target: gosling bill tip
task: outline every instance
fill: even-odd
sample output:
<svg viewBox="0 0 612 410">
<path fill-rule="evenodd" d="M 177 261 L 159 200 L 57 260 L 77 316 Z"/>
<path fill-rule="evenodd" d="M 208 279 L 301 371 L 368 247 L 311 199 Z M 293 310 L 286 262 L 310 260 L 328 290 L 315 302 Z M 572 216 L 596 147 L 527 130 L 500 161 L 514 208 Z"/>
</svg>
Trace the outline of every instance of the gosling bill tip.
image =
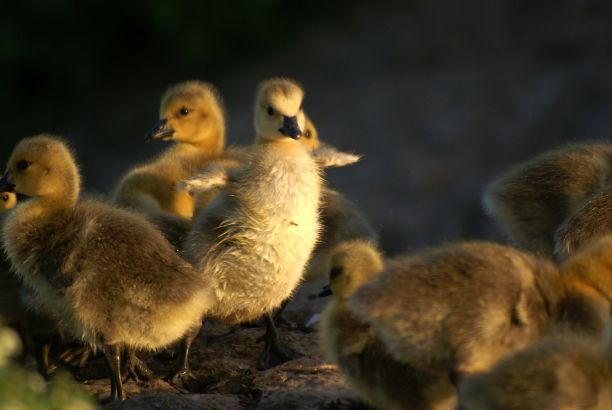
<svg viewBox="0 0 612 410">
<path fill-rule="evenodd" d="M 297 122 L 297 117 L 295 116 L 291 117 L 283 116 L 283 126 L 279 130 L 280 133 L 296 140 L 301 137 L 302 133 Z"/>
</svg>

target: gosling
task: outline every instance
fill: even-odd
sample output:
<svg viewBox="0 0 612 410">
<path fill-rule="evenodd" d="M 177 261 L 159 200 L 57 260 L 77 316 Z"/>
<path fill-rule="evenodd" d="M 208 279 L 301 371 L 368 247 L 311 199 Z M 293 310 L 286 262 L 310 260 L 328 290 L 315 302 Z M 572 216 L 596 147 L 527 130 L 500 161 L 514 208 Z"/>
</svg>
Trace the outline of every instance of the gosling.
<svg viewBox="0 0 612 410">
<path fill-rule="evenodd" d="M 452 382 L 456 382 L 462 375 L 485 371 L 507 353 L 525 346 L 544 332 L 550 324 L 552 312 L 549 306 L 556 306 L 562 292 L 560 273 L 552 262 L 541 260 L 511 247 L 485 242 L 469 242 L 446 245 L 393 260 L 378 278 L 362 286 L 348 301 L 348 306 L 357 317 L 369 325 L 383 342 L 387 350 L 396 360 L 418 368 L 430 367 L 451 369 Z"/>
<path fill-rule="evenodd" d="M 214 182 L 219 186 L 225 185 L 221 192 L 202 213 L 196 217 L 185 245 L 185 253 L 204 276 L 211 279 L 216 302 L 210 314 L 219 321 L 232 324 L 251 321 L 264 316 L 266 326 L 265 347 L 259 366 L 263 368 L 298 357 L 298 353 L 280 342 L 271 314 L 288 297 L 298 285 L 319 233 L 318 208 L 322 181 L 318 165 L 303 142 L 299 141 L 305 126 L 305 117 L 302 110 L 303 90 L 292 80 L 277 78 L 261 82 L 256 94 L 255 117 L 256 142 L 249 153 L 250 158 L 242 167 L 229 171 L 216 167 Z"/>
<path fill-rule="evenodd" d="M 461 408 L 465 410 L 528 410 L 551 409 L 578 410 L 607 410 L 612 408 L 612 345 L 607 346 L 596 339 L 569 334 L 546 338 L 519 352 L 504 359 L 488 372 L 470 377 L 459 388 Z"/>
<path fill-rule="evenodd" d="M 191 328 L 200 324 L 199 320 L 214 300 L 205 279 L 189 264 L 181 259 L 160 232 L 142 217 L 92 200 L 79 201 L 80 177 L 73 155 L 64 142 L 52 136 L 40 135 L 24 139 L 13 150 L 1 185 L 32 198 L 17 205 L 3 225 L 2 242 L 14 271 L 32 291 L 34 299 L 31 307 L 54 319 L 61 331 L 73 340 L 81 340 L 94 349 L 99 347 L 106 357 L 111 375 L 111 398 L 121 400 L 125 398 L 120 373 L 123 351 L 152 350 L 163 347 L 179 339 Z"/>
<path fill-rule="evenodd" d="M 539 155 L 531 160 L 513 167 L 495 180 L 486 188 L 483 199 L 484 207 L 512 241 L 522 248 L 547 257 L 553 257 L 554 237 L 555 231 L 568 216 L 572 214 L 593 194 L 612 182 L 612 144 L 576 144 Z"/>
<path fill-rule="evenodd" d="M 176 183 L 192 176 L 213 159 L 217 159 L 222 156 L 225 144 L 225 116 L 220 96 L 216 89 L 210 84 L 197 81 L 187 81 L 170 87 L 161 98 L 160 119 L 145 136 L 147 141 L 155 140 L 174 141 L 173 145 L 151 161 L 136 166 L 130 170 L 121 178 L 112 195 L 114 204 L 123 207 L 141 212 L 159 227 L 176 246 L 180 246 L 189 228 L 194 209 L 194 199 L 187 193 L 176 189 Z"/>
<path fill-rule="evenodd" d="M 456 404 L 454 389 L 448 379 L 446 368 L 436 369 L 432 367 L 420 369 L 397 361 L 386 350 L 383 344 L 369 326 L 355 316 L 347 305 L 347 301 L 358 288 L 371 280 L 384 270 L 384 263 L 381 256 L 370 243 L 360 240 L 354 240 L 340 243 L 331 249 L 328 263 L 330 287 L 334 296 L 323 312 L 320 327 L 321 343 L 329 360 L 336 364 L 365 401 L 376 408 L 393 409 L 454 409 Z"/>
</svg>

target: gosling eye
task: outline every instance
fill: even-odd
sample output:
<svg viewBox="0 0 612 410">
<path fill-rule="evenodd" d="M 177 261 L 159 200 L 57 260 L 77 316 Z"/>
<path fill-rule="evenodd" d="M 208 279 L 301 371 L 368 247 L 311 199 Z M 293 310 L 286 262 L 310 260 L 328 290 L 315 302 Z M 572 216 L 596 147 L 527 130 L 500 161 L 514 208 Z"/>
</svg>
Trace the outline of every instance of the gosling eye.
<svg viewBox="0 0 612 410">
<path fill-rule="evenodd" d="M 270 106 L 267 107 L 267 112 L 270 116 L 274 115 L 274 109 Z"/>
<path fill-rule="evenodd" d="M 183 117 L 187 116 L 190 112 L 190 110 L 186 107 L 182 107 L 179 111 L 179 115 Z"/>
<path fill-rule="evenodd" d="M 333 280 L 342 274 L 343 270 L 343 268 L 341 267 L 337 267 L 337 266 L 331 268 L 329 275 L 330 280 Z"/>
<path fill-rule="evenodd" d="M 311 136 L 311 132 L 310 130 L 306 130 L 306 132 L 304 134 L 305 137 L 309 139 L 310 137 L 311 139 L 312 134 Z"/>
<path fill-rule="evenodd" d="M 7 202 L 9 198 L 9 195 L 5 193 L 1 195 L 1 199 L 5 202 Z"/>
<path fill-rule="evenodd" d="M 25 171 L 31 164 L 32 163 L 26 160 L 21 160 L 16 164 L 15 169 L 18 171 Z"/>
</svg>

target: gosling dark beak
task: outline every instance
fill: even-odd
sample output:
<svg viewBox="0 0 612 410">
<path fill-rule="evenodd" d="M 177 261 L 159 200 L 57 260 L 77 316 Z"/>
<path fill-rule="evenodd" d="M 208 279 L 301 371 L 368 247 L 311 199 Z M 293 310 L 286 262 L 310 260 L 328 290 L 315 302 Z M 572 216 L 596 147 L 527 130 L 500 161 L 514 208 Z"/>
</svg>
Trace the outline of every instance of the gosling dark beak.
<svg viewBox="0 0 612 410">
<path fill-rule="evenodd" d="M 333 293 L 329 284 L 327 285 L 325 285 L 322 290 L 317 296 L 321 298 L 321 297 L 325 297 L 333 295 Z"/>
<path fill-rule="evenodd" d="M 279 132 L 284 135 L 292 138 L 296 140 L 299 139 L 302 133 L 297 122 L 297 117 L 295 116 L 291 117 L 283 116 L 283 127 L 279 128 Z"/>
<path fill-rule="evenodd" d="M 15 185 L 10 182 L 9 179 L 9 173 L 8 171 L 4 173 L 4 174 L 0 180 L 0 192 L 15 192 Z"/>
<path fill-rule="evenodd" d="M 174 129 L 168 126 L 166 119 L 162 118 L 145 134 L 145 141 L 149 142 L 153 140 L 167 140 L 171 138 L 174 133 Z"/>
</svg>

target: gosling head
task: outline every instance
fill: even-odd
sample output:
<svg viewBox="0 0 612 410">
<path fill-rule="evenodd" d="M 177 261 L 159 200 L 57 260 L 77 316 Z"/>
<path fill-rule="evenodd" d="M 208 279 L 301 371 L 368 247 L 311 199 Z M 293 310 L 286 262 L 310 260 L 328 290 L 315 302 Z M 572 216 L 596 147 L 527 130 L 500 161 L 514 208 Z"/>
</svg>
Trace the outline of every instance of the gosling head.
<svg viewBox="0 0 612 410">
<path fill-rule="evenodd" d="M 348 299 L 359 287 L 370 280 L 384 269 L 384 264 L 381 255 L 371 243 L 360 240 L 354 240 L 341 243 L 334 247 L 330 253 L 329 266 L 329 278 L 331 291 L 339 300 L 344 301 Z"/>
<path fill-rule="evenodd" d="M 257 137 L 264 140 L 278 140 L 290 138 L 297 140 L 303 135 L 306 125 L 306 118 L 302 108 L 302 103 L 304 96 L 304 92 L 297 83 L 292 80 L 281 78 L 276 78 L 264 81 L 259 86 L 256 95 L 254 123 Z"/>
<path fill-rule="evenodd" d="M 320 147 L 321 144 L 319 139 L 317 130 L 313 123 L 307 115 L 305 115 L 306 120 L 306 124 L 304 130 L 301 140 L 310 150 L 314 150 Z"/>
<path fill-rule="evenodd" d="M 72 154 L 65 143 L 58 138 L 46 135 L 39 135 L 21 140 L 14 149 L 9 159 L 5 173 L 0 184 L 0 192 L 11 191 L 33 197 L 60 198 L 65 203 L 73 203 L 78 197 L 80 181 L 78 170 Z"/>
<path fill-rule="evenodd" d="M 222 149 L 225 142 L 225 119 L 221 99 L 216 89 L 210 84 L 197 81 L 188 81 L 170 87 L 162 97 L 160 109 L 160 119 L 145 136 L 145 140 L 167 140 L 196 145 L 206 145 L 213 149 Z"/>
<path fill-rule="evenodd" d="M 0 195 L 0 214 L 12 208 L 16 205 L 17 201 L 17 197 L 15 193 L 14 192 L 10 192 L 6 191 L 8 192 L 1 192 Z"/>
</svg>

